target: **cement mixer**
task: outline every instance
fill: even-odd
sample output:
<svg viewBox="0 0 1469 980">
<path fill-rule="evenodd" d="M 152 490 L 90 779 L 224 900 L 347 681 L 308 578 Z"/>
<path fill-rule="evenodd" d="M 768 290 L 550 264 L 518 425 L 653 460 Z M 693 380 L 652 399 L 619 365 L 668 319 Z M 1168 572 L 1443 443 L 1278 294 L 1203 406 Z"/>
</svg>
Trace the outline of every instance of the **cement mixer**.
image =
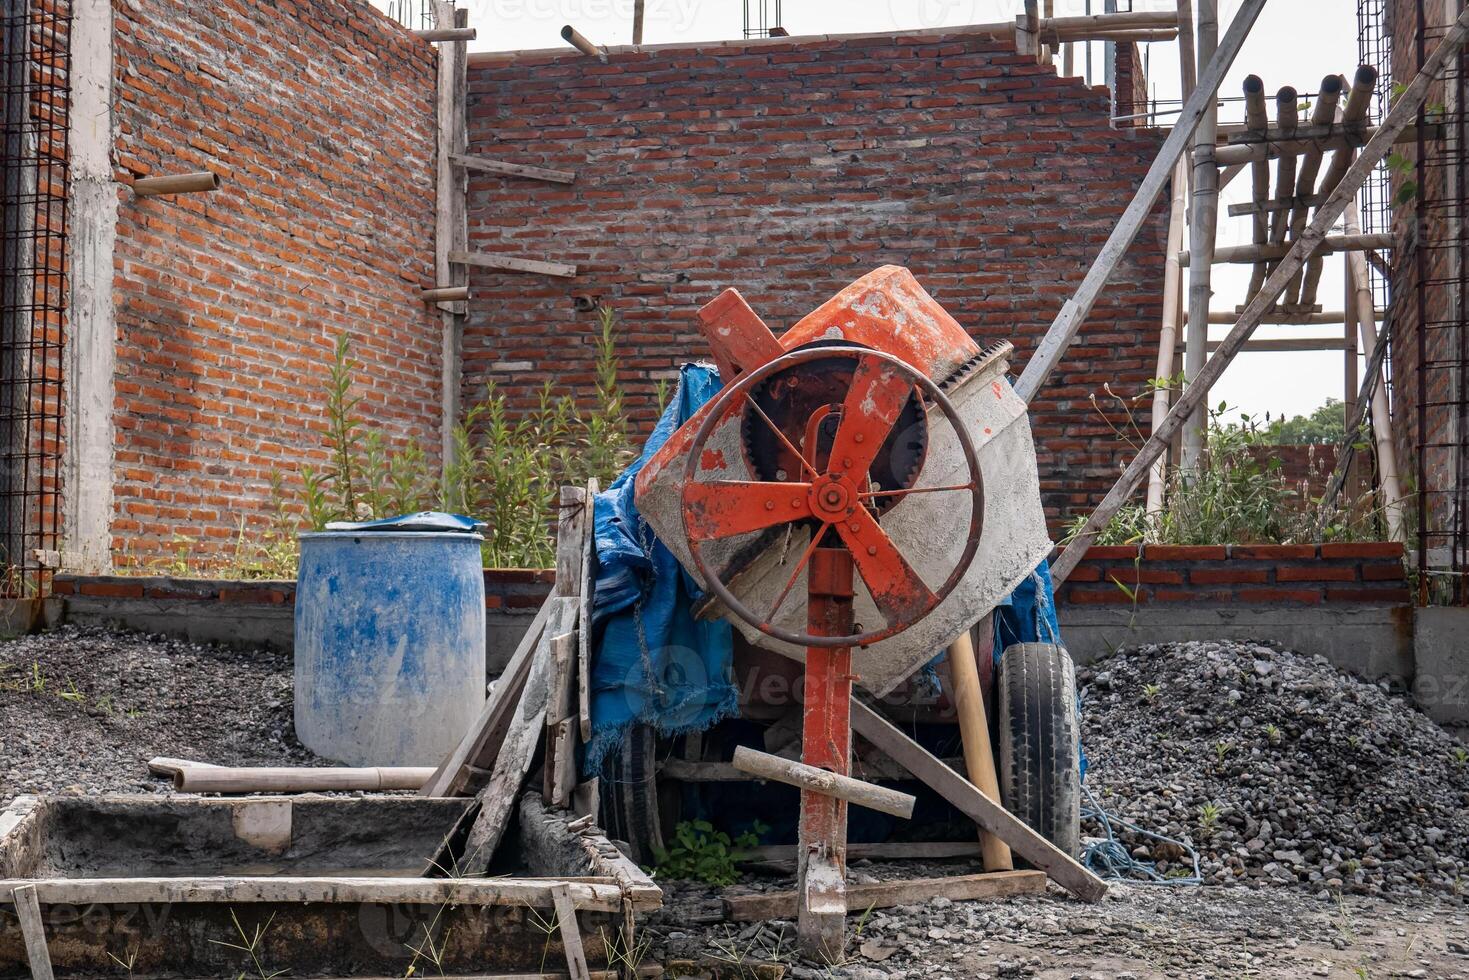
<svg viewBox="0 0 1469 980">
<path fill-rule="evenodd" d="M 1037 568 L 1051 549 L 1039 494 L 1036 458 L 1024 403 L 1005 380 L 1013 347 L 1006 341 L 982 349 L 903 267 L 885 266 L 858 280 L 777 338 L 735 290 L 728 290 L 701 311 L 700 318 L 726 387 L 671 437 L 637 476 L 637 504 L 643 517 L 707 593 L 701 615 L 728 618 L 752 646 L 788 657 L 804 670 L 801 762 L 838 774 L 849 774 L 852 754 L 848 709 L 854 686 L 874 696 L 887 695 L 988 614 Z M 1013 812 L 1075 852 L 1076 775 L 1073 674 L 1063 649 L 1022 649 L 1001 660 L 999 754 Z M 844 801 L 803 791 L 800 820 L 801 934 L 809 947 L 822 948 L 840 940 L 847 815 Z M 1070 746 L 1041 745 L 1016 723 L 1015 712 L 1046 714 L 1045 731 L 1069 733 Z"/>
</svg>

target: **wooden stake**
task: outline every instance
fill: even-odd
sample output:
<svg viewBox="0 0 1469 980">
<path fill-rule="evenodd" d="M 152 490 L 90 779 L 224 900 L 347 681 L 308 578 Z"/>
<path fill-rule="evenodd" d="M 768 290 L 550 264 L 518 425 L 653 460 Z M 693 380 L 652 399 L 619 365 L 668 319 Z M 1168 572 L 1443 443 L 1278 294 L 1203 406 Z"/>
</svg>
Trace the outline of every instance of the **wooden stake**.
<svg viewBox="0 0 1469 980">
<path fill-rule="evenodd" d="M 435 153 L 435 225 L 434 258 L 436 284 L 468 288 L 468 270 L 451 262 L 451 252 L 468 247 L 467 176 L 452 165 L 452 156 L 468 151 L 466 112 L 467 86 L 467 45 L 462 39 L 440 47 L 435 96 L 436 130 Z M 448 473 L 457 452 L 454 431 L 459 421 L 463 317 L 468 312 L 466 300 L 442 300 L 438 302 L 440 353 L 440 453 L 442 473 Z M 453 0 L 436 0 L 432 6 L 435 30 L 450 31 L 467 26 L 468 10 L 456 10 Z"/>
<path fill-rule="evenodd" d="M 1086 320 L 1106 284 L 1149 216 L 1173 169 L 1204 115 L 1214 103 L 1219 88 L 1267 0 L 1244 0 L 1218 52 L 1202 74 L 1194 94 L 1187 99 L 1180 116 L 1132 200 L 1097 257 L 1074 297 L 1063 306 L 1037 347 L 1015 389 L 1022 399 L 1029 403 L 1054 370 Z"/>
<path fill-rule="evenodd" d="M 638 46 L 643 43 L 645 8 L 645 0 L 634 0 L 632 44 Z"/>
<path fill-rule="evenodd" d="M 576 909 L 571 897 L 569 885 L 563 883 L 553 886 L 552 895 L 566 959 L 571 980 L 590 980 L 590 976 L 582 939 L 576 916 Z"/>
<path fill-rule="evenodd" d="M 35 885 L 23 884 L 14 887 L 11 892 L 24 941 L 30 970 L 33 980 L 53 980 L 53 973 L 40 906 Z"/>
<path fill-rule="evenodd" d="M 1260 321 L 1290 279 L 1325 238 L 1332 225 L 1344 214 L 1363 184 L 1390 151 L 1396 139 L 1418 113 L 1437 74 L 1463 46 L 1469 33 L 1469 10 L 1463 12 L 1419 72 L 1394 103 L 1391 112 L 1329 200 L 1320 209 L 1304 235 L 1294 245 L 1258 295 L 1252 299 L 1214 358 L 1209 360 L 1203 373 L 1205 384 L 1187 389 L 1158 432 L 1154 433 L 1052 566 L 1052 577 L 1062 582 L 1079 563 L 1098 532 L 1124 505 L 1181 422 L 1203 402 L 1209 386 L 1217 381 L 1240 348 L 1249 340 Z"/>
<path fill-rule="evenodd" d="M 737 746 L 731 764 L 737 770 L 762 779 L 780 782 L 905 819 L 910 819 L 916 801 L 913 796 L 819 768 L 752 749 L 746 746 Z"/>
<path fill-rule="evenodd" d="M 971 632 L 966 630 L 950 645 L 947 652 L 966 765 L 970 781 L 994 802 L 1002 804 L 985 703 Z M 1013 870 L 1013 858 L 1009 847 L 994 834 L 980 830 L 984 867 L 988 872 Z"/>
<path fill-rule="evenodd" d="M 136 197 L 143 197 L 217 191 L 222 184 L 218 175 L 208 171 L 192 173 L 142 178 L 135 179 L 131 184 Z"/>
</svg>

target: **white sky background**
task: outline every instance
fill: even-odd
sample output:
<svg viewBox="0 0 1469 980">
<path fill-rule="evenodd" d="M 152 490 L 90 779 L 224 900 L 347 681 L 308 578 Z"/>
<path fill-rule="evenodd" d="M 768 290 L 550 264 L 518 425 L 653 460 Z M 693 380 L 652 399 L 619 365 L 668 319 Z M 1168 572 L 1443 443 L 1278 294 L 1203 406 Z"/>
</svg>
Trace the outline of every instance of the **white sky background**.
<svg viewBox="0 0 1469 980">
<path fill-rule="evenodd" d="M 1221 97 L 1239 97 L 1245 75 L 1260 74 L 1273 112 L 1273 95 L 1282 85 L 1294 85 L 1305 99 L 1329 72 L 1351 76 L 1358 63 L 1356 0 L 1276 0 L 1268 4 L 1221 91 Z M 633 0 L 461 0 L 480 36 L 470 50 L 507 50 L 564 46 L 558 31 L 568 22 L 599 44 L 630 44 Z M 1024 8 L 1020 0 L 782 0 L 782 23 L 793 34 L 873 32 L 1012 20 Z M 1211 397 L 1255 415 L 1307 414 L 1330 397 L 1342 398 L 1344 367 L 1340 352 L 1240 354 Z M 738 38 L 743 28 L 743 0 L 647 0 L 645 44 Z M 1146 46 L 1153 97 L 1176 100 L 1179 95 L 1178 46 L 1171 43 Z M 1249 244 L 1252 219 L 1227 217 L 1227 206 L 1249 200 L 1250 180 L 1246 170 L 1226 189 L 1221 200 L 1219 245 Z M 1214 312 L 1231 311 L 1243 301 L 1251 266 L 1215 266 Z M 1342 310 L 1344 286 L 1341 258 L 1327 258 L 1317 301 L 1329 311 Z M 1341 337 L 1340 327 L 1263 326 L 1255 337 Z M 1087 0 L 1056 0 L 1058 16 L 1087 13 Z M 1221 36 L 1235 15 L 1239 0 L 1220 0 Z M 1221 123 L 1242 121 L 1242 103 L 1232 100 L 1221 109 Z M 1173 9 L 1173 0 L 1134 0 L 1133 9 Z M 369 0 L 380 8 L 405 2 L 416 8 L 420 0 Z M 1100 45 L 1096 45 L 1095 82 L 1103 83 Z M 1210 336 L 1220 340 L 1230 328 L 1215 325 Z M 1090 0 L 1093 13 L 1103 10 L 1103 0 Z M 754 16 L 761 0 L 749 0 Z M 1085 59 L 1077 50 L 1078 72 Z M 765 0 L 772 13 L 776 0 Z"/>
</svg>

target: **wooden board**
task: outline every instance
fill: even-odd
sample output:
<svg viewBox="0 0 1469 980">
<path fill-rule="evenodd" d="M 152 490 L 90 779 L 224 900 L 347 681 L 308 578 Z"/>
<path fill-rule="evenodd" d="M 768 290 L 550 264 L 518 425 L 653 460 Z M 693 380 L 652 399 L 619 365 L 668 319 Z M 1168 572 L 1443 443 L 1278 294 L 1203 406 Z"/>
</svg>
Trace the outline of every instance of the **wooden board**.
<svg viewBox="0 0 1469 980">
<path fill-rule="evenodd" d="M 582 743 L 589 743 L 592 736 L 590 689 L 593 633 L 592 628 L 592 609 L 595 593 L 596 552 L 595 547 L 595 499 L 600 492 L 599 482 L 595 477 L 589 480 L 586 491 L 589 509 L 588 519 L 586 523 L 581 580 L 577 660 L 578 718 Z"/>
<path fill-rule="evenodd" d="M 588 966 L 576 914 L 576 909 L 567 884 L 561 884 L 553 887 L 553 900 L 569 974 L 573 980 L 590 980 Z"/>
<path fill-rule="evenodd" d="M 16 886 L 32 885 L 40 904 L 61 905 L 183 903 L 361 903 L 489 906 L 502 905 L 548 908 L 553 906 L 552 890 L 560 884 L 567 887 L 576 909 L 611 912 L 622 911 L 622 888 L 610 879 L 459 878 L 443 879 L 384 877 L 215 876 L 197 877 L 0 880 L 0 905 L 11 902 Z"/>
<path fill-rule="evenodd" d="M 552 638 L 552 653 L 556 674 L 555 686 L 547 719 L 547 735 L 548 739 L 544 797 L 550 805 L 562 809 L 570 807 L 577 778 L 576 752 L 577 738 L 577 726 L 572 693 L 577 641 L 576 631 Z"/>
<path fill-rule="evenodd" d="M 560 490 L 557 529 L 557 541 L 555 561 L 555 594 L 564 597 L 580 596 L 583 570 L 586 526 L 590 519 L 586 488 L 563 486 Z"/>
<path fill-rule="evenodd" d="M 868 844 L 847 844 L 847 857 L 849 861 L 861 859 L 880 860 L 937 860 L 980 857 L 982 853 L 981 844 L 977 840 L 956 842 L 887 842 Z M 778 862 L 794 862 L 797 857 L 797 845 L 764 845 L 739 851 L 736 859 L 741 863 Z"/>
<path fill-rule="evenodd" d="M 421 795 L 439 797 L 460 795 L 466 791 L 473 769 L 488 769 L 495 759 L 529 671 L 531 661 L 549 617 L 555 599 L 552 595 L 541 607 L 508 663 L 479 717 L 454 749 L 437 768 L 434 775 L 420 790 Z"/>
<path fill-rule="evenodd" d="M 577 274 L 577 267 L 572 264 L 550 262 L 525 258 L 506 254 L 464 251 L 454 251 L 450 253 L 450 262 L 495 270 L 520 272 L 566 278 L 574 278 Z"/>
<path fill-rule="evenodd" d="M 991 900 L 1045 893 L 1047 875 L 1038 871 L 1007 871 L 1001 872 L 941 878 L 918 879 L 862 884 L 848 884 L 845 892 L 848 912 L 862 912 L 870 908 L 887 908 L 905 905 L 920 905 L 940 897 L 956 901 Z M 752 922 L 794 918 L 797 913 L 797 892 L 790 891 L 726 897 L 723 901 L 726 920 L 736 922 Z"/>
<path fill-rule="evenodd" d="M 516 711 L 499 751 L 490 780 L 477 795 L 479 807 L 470 824 L 462 855 L 453 865 L 458 875 L 481 875 L 485 873 L 509 823 L 523 785 L 528 775 L 537 747 L 541 744 L 553 678 L 551 640 L 575 627 L 576 603 L 574 599 L 557 596 L 552 599 L 551 613 L 536 650 Z"/>
<path fill-rule="evenodd" d="M 53 980 L 53 972 L 35 884 L 22 884 L 10 889 L 26 948 L 28 963 L 33 980 Z"/>
<path fill-rule="evenodd" d="M 914 775 L 985 829 L 1003 840 L 1012 850 L 1077 897 L 1090 902 L 1100 901 L 1107 891 L 1107 884 L 976 788 L 973 784 L 910 738 L 885 718 L 860 701 L 853 699 L 851 706 L 852 729 L 905 767 Z"/>
<path fill-rule="evenodd" d="M 566 184 L 575 182 L 576 174 L 572 172 L 511 163 L 486 157 L 463 154 L 454 154 L 452 158 L 453 163 L 464 168 L 479 172 L 511 177 L 517 177 Z"/>
</svg>

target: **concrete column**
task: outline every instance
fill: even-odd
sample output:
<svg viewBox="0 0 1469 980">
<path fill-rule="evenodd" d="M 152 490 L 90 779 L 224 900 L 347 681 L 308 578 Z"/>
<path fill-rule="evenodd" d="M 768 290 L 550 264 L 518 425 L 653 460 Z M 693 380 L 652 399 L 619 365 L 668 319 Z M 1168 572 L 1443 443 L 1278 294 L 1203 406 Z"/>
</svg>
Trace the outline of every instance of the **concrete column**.
<svg viewBox="0 0 1469 980">
<path fill-rule="evenodd" d="M 113 295 L 114 251 L 118 214 L 118 191 L 113 179 L 113 13 L 110 0 L 73 0 L 70 136 L 71 151 L 69 261 L 70 285 L 64 378 L 66 413 L 66 463 L 64 473 L 62 565 L 70 570 L 97 572 L 111 568 L 110 529 L 113 511 L 114 403 L 116 324 Z"/>
</svg>

